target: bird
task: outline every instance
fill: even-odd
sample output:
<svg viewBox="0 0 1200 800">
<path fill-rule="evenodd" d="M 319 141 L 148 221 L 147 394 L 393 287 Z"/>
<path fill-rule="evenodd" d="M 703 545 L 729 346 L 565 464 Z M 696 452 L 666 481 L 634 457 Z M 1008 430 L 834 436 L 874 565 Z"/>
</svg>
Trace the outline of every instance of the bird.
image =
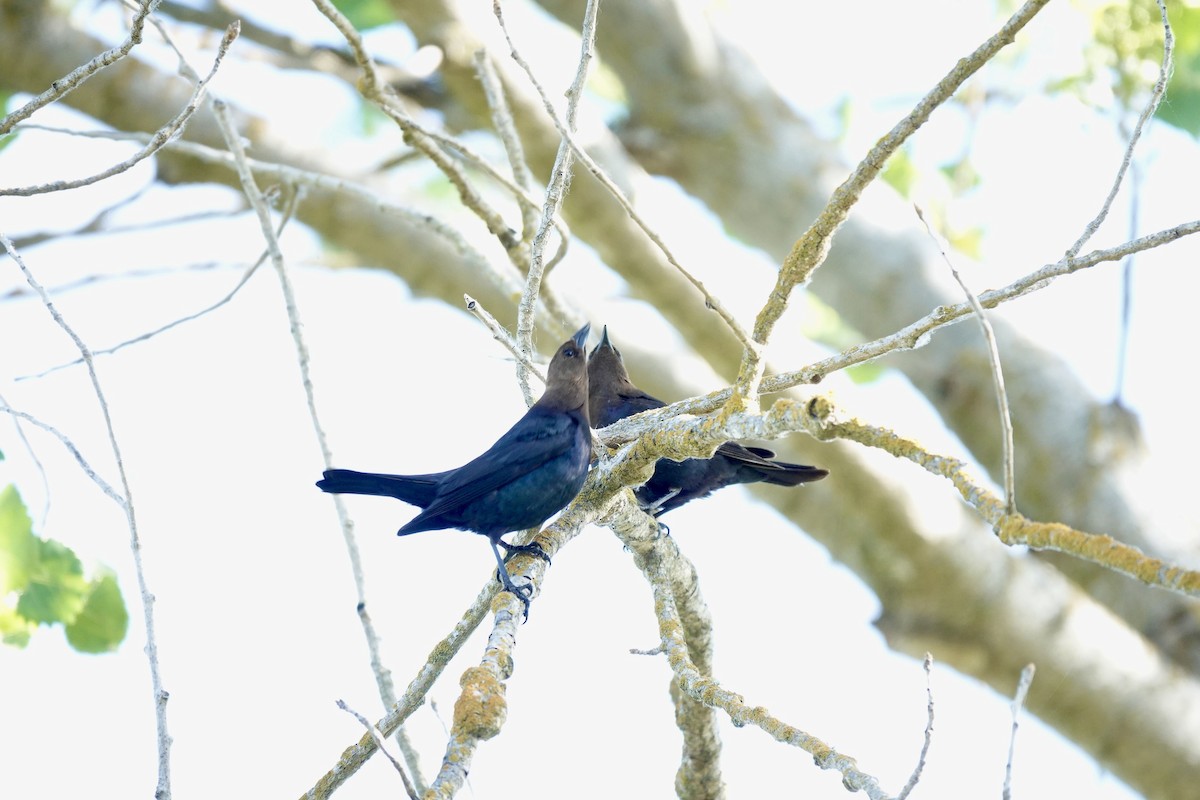
<svg viewBox="0 0 1200 800">
<path fill-rule="evenodd" d="M 428 530 L 459 529 L 487 536 L 495 556 L 501 585 L 523 602 L 527 619 L 533 585 L 516 586 L 506 568 L 506 559 L 521 551 L 549 560 L 539 545 L 511 545 L 501 539 L 505 533 L 537 527 L 573 500 L 583 485 L 591 458 L 591 435 L 588 414 L 588 378 L 585 343 L 591 326 L 586 324 L 558 348 L 548 367 L 545 391 L 524 416 L 482 454 L 461 467 L 437 473 L 409 475 L 366 473 L 343 469 L 327 469 L 316 485 L 327 493 L 390 496 L 421 508 L 421 512 L 398 530 L 399 537 Z"/>
<path fill-rule="evenodd" d="M 729 485 L 760 482 L 783 486 L 793 486 L 822 479 L 828 475 L 828 471 L 817 467 L 774 460 L 775 454 L 767 449 L 728 442 L 721 444 L 710 459 L 691 458 L 678 462 L 665 457 L 658 460 L 651 478 L 634 492 L 641 508 L 656 518 L 695 499 L 702 498 Z M 637 388 L 631 381 L 619 350 L 610 342 L 606 325 L 599 343 L 593 350 L 588 361 L 589 385 L 589 417 L 592 425 L 598 428 L 610 425 L 623 418 L 643 411 L 664 407 L 665 403 Z"/>
</svg>

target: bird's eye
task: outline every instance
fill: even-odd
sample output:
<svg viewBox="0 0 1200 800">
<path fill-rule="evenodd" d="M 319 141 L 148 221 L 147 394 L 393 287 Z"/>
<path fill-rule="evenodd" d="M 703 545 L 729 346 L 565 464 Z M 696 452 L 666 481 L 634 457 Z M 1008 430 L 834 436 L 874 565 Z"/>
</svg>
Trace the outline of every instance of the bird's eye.
<svg viewBox="0 0 1200 800">
<path fill-rule="evenodd" d="M 577 351 L 573 348 L 568 348 L 563 351 L 565 356 L 569 358 L 573 358 L 577 356 Z"/>
</svg>

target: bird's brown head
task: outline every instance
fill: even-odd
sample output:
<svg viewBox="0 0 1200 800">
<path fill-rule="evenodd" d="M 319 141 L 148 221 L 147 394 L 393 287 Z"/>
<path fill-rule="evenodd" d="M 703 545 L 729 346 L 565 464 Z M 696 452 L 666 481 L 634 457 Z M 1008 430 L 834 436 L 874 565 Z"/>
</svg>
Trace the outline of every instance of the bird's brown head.
<svg viewBox="0 0 1200 800">
<path fill-rule="evenodd" d="M 620 351 L 610 342 L 605 325 L 601 340 L 591 353 L 588 363 L 590 420 L 599 420 L 603 418 L 602 410 L 606 404 L 618 401 L 620 393 L 635 390 L 624 364 Z"/>
<path fill-rule="evenodd" d="M 585 344 L 590 328 L 590 324 L 586 324 L 559 347 L 548 366 L 546 389 L 537 404 L 557 410 L 580 410 L 587 416 L 588 386 L 587 354 Z"/>
</svg>

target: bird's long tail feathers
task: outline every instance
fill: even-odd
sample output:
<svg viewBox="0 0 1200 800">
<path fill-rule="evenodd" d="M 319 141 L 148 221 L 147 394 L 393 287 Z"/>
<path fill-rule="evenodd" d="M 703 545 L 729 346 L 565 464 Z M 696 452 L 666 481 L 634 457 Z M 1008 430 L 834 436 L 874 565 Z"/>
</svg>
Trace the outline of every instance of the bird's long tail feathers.
<svg viewBox="0 0 1200 800">
<path fill-rule="evenodd" d="M 426 507 L 433 501 L 437 488 L 439 475 L 398 475 L 366 473 L 342 469 L 324 471 L 323 479 L 317 482 L 317 486 L 325 492 L 344 494 L 357 494 L 393 497 L 422 508 Z"/>
<path fill-rule="evenodd" d="M 829 475 L 827 470 L 816 467 L 772 460 L 774 455 L 772 451 L 761 448 L 749 447 L 745 448 L 762 461 L 743 460 L 740 465 L 742 469 L 748 469 L 754 472 L 762 482 L 775 485 L 792 487 L 804 483 L 819 480 Z"/>
</svg>

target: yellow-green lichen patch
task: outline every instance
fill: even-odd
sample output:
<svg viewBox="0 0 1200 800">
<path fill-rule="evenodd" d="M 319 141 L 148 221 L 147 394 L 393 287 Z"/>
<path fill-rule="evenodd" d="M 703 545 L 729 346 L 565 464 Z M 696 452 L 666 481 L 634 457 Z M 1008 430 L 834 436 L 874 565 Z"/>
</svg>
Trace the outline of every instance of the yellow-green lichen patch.
<svg viewBox="0 0 1200 800">
<path fill-rule="evenodd" d="M 460 684 L 463 690 L 455 704 L 453 719 L 453 727 L 456 733 L 465 734 L 480 740 L 487 740 L 498 734 L 505 720 L 507 710 L 504 686 L 492 672 L 482 667 L 473 667 L 464 672 Z"/>
</svg>

